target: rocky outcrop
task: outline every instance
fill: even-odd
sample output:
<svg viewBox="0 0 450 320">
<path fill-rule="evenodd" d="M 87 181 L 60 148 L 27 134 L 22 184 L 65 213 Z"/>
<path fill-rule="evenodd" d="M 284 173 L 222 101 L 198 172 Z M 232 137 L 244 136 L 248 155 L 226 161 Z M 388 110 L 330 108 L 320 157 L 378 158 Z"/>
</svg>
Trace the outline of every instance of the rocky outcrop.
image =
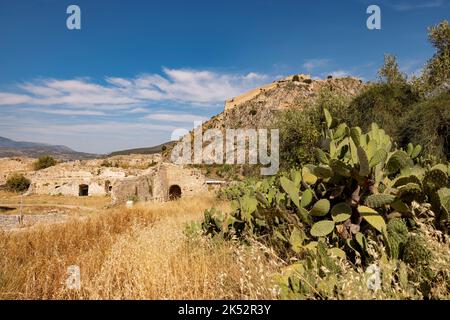
<svg viewBox="0 0 450 320">
<path fill-rule="evenodd" d="M 224 111 L 218 115 L 205 122 L 204 127 L 208 128 L 267 128 L 276 119 L 278 111 L 290 108 L 296 108 L 303 109 L 314 104 L 319 96 L 322 90 L 327 89 L 346 97 L 352 97 L 358 94 L 364 88 L 364 83 L 359 79 L 350 77 L 342 78 L 334 78 L 330 77 L 324 80 L 316 79 L 311 79 L 309 75 L 299 74 L 281 79 L 272 83 L 255 89 L 236 97 L 226 101 Z"/>
</svg>

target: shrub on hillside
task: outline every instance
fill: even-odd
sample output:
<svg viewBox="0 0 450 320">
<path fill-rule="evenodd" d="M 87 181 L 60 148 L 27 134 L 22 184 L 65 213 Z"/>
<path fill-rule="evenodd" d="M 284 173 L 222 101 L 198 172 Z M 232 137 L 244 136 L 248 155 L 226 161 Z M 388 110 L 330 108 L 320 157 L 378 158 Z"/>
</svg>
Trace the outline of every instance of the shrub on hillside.
<svg viewBox="0 0 450 320">
<path fill-rule="evenodd" d="M 34 164 L 34 168 L 37 172 L 37 170 L 41 170 L 52 166 L 56 165 L 57 162 L 56 161 L 53 157 L 49 156 L 42 156 L 44 157 L 40 157 Z"/>
<path fill-rule="evenodd" d="M 352 100 L 348 108 L 346 115 L 347 119 L 344 119 L 352 126 L 358 126 L 365 130 L 369 129 L 372 122 L 375 122 L 385 129 L 387 134 L 392 136 L 396 141 L 399 120 L 403 117 L 410 111 L 412 106 L 420 100 L 419 94 L 415 92 L 411 84 L 405 83 L 377 83 L 371 85 L 360 94 Z"/>
<path fill-rule="evenodd" d="M 406 145 L 409 141 L 415 144 L 422 144 L 426 153 L 431 154 L 440 158 L 450 160 L 450 114 L 449 110 L 450 98 L 450 91 L 436 97 L 419 103 L 413 106 L 410 111 L 399 124 L 398 135 L 398 140 L 401 146 Z"/>
<path fill-rule="evenodd" d="M 432 44 L 436 51 L 432 58 L 427 63 L 423 71 L 422 80 L 423 89 L 428 92 L 429 92 L 449 80 L 450 76 L 450 26 L 447 20 L 443 20 L 438 24 L 429 28 L 428 29 L 428 38 L 430 43 Z"/>
<path fill-rule="evenodd" d="M 317 144 L 320 136 L 318 121 L 312 111 L 293 109 L 288 109 L 282 113 L 280 118 L 276 125 L 279 130 L 280 138 L 280 162 L 282 167 L 288 167 L 300 163 L 309 163 L 314 157 L 313 149 Z"/>
<path fill-rule="evenodd" d="M 275 126 L 280 132 L 280 162 L 282 167 L 286 168 L 300 164 L 304 164 L 314 160 L 314 154 L 313 150 L 319 143 L 321 120 L 321 109 L 327 108 L 333 117 L 338 121 L 348 118 L 347 114 L 350 101 L 351 99 L 335 91 L 330 88 L 325 87 L 320 92 L 315 104 L 304 109 L 296 109 L 292 108 L 282 112 L 278 121 Z"/>
<path fill-rule="evenodd" d="M 8 191 L 13 192 L 22 192 L 26 191 L 29 187 L 31 183 L 32 182 L 21 174 L 15 173 L 7 179 L 6 183 L 6 187 Z"/>
<path fill-rule="evenodd" d="M 319 95 L 314 106 L 313 105 L 316 123 L 319 127 L 320 123 L 320 119 L 318 115 L 321 114 L 323 109 L 326 108 L 337 122 L 345 121 L 348 117 L 347 115 L 349 111 L 348 108 L 350 103 L 352 99 L 349 97 L 344 95 L 340 92 L 336 91 L 335 92 L 331 86 L 329 87 L 324 87 L 319 91 Z"/>
<path fill-rule="evenodd" d="M 395 56 L 390 54 L 385 54 L 384 59 L 384 63 L 382 67 L 378 70 L 378 75 L 381 81 L 388 84 L 402 84 L 406 83 L 406 75 L 400 71 L 400 68 L 398 64 Z"/>
<path fill-rule="evenodd" d="M 322 140 L 328 142 L 324 147 L 315 149 L 316 160 L 311 163 L 283 172 L 277 177 L 230 186 L 219 193 L 226 198 L 234 200 L 233 210 L 229 215 L 215 209 L 205 211 L 201 226 L 205 234 L 224 239 L 240 240 L 247 244 L 260 243 L 271 250 L 288 265 L 279 276 L 280 294 L 282 298 L 327 298 L 335 296 L 335 290 L 341 276 L 349 271 L 362 276 L 362 270 L 379 268 L 384 277 L 401 278 L 401 286 L 407 292 L 414 289 L 414 295 L 427 298 L 446 297 L 449 293 L 438 294 L 440 288 L 449 277 L 447 261 L 440 265 L 441 251 L 438 247 L 446 248 L 449 229 L 450 188 L 449 164 L 443 163 L 430 167 L 421 165 L 422 146 L 410 144 L 404 150 L 397 147 L 383 129 L 374 123 L 366 134 L 358 127 L 350 127 L 333 119 L 328 111 L 323 109 Z M 396 275 L 385 269 L 386 263 L 404 269 Z M 385 294 L 397 286 L 388 280 L 381 288 Z M 433 243 L 436 229 L 440 229 L 441 243 Z M 438 284 L 437 277 L 439 273 L 445 280 Z M 345 265 L 354 267 L 345 271 L 341 268 Z"/>
</svg>

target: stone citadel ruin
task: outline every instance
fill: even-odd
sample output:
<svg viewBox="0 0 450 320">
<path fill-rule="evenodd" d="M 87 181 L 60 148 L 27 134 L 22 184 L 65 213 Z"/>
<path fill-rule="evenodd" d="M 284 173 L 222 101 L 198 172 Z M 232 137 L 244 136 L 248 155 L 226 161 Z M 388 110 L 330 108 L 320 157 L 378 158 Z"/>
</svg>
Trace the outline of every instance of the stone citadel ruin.
<svg viewBox="0 0 450 320">
<path fill-rule="evenodd" d="M 122 204 L 129 200 L 144 202 L 151 201 L 165 201 L 185 196 L 191 196 L 197 193 L 208 190 L 208 179 L 197 169 L 176 165 L 170 163 L 160 162 L 159 155 L 133 155 L 121 157 L 122 164 L 118 163 L 117 159 L 109 158 L 105 160 L 86 160 L 65 162 L 39 171 L 23 170 L 24 175 L 31 181 L 27 194 L 75 196 L 111 196 L 112 204 Z M 23 159 L 17 159 L 18 162 L 23 162 Z"/>
</svg>

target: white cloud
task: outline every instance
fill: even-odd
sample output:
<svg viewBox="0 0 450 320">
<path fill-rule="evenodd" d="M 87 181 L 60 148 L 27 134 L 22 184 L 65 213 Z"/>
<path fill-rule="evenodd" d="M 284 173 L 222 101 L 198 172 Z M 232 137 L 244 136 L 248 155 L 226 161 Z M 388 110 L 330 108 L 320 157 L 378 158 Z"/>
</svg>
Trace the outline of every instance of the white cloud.
<svg viewBox="0 0 450 320">
<path fill-rule="evenodd" d="M 351 76 L 349 71 L 344 70 L 337 70 L 333 71 L 327 74 L 330 75 L 331 75 L 331 76 L 336 78 L 345 77 Z"/>
<path fill-rule="evenodd" d="M 227 99 L 242 93 L 269 80 L 268 76 L 256 73 L 241 74 L 223 73 L 202 70 L 180 69 L 173 69 L 163 68 L 163 74 L 145 74 L 132 78 L 106 77 L 103 85 L 95 83 L 86 78 L 64 80 L 50 79 L 42 79 L 22 84 L 17 87 L 17 92 L 0 92 L 0 105 L 23 105 L 87 107 L 98 109 L 108 108 L 113 109 L 136 109 L 138 105 L 156 101 L 166 101 L 180 103 L 207 105 L 223 103 Z"/>
<path fill-rule="evenodd" d="M 304 68 L 309 72 L 313 71 L 315 69 L 323 67 L 327 65 L 331 61 L 328 59 L 309 59 L 308 61 L 307 59 L 303 65 Z"/>
<path fill-rule="evenodd" d="M 408 0 L 410 1 L 406 1 L 398 2 L 399 1 L 390 2 L 387 4 L 396 10 L 401 11 L 408 11 L 420 9 L 435 8 L 440 7 L 444 5 L 444 1 L 440 0 L 430 1 L 425 1 L 421 0 L 417 1 Z"/>
<path fill-rule="evenodd" d="M 146 113 L 150 110 L 143 108 L 134 108 L 128 111 L 127 112 L 127 113 L 132 114 L 142 113 Z"/>
<path fill-rule="evenodd" d="M 59 115 L 63 115 L 88 116 L 101 116 L 106 115 L 106 113 L 101 111 L 87 110 L 62 109 L 58 109 L 38 108 L 34 109 L 28 108 L 29 109 L 24 109 L 24 111 L 29 112 L 36 112 L 50 114 Z"/>
<path fill-rule="evenodd" d="M 408 59 L 404 60 L 400 60 L 399 63 L 401 71 L 405 73 L 408 77 L 419 76 L 422 72 L 423 65 L 425 64 L 425 60 L 421 59 Z"/>
<path fill-rule="evenodd" d="M 0 105 L 11 105 L 22 104 L 30 102 L 31 98 L 25 95 L 24 95 L 9 93 L 0 92 Z"/>
<path fill-rule="evenodd" d="M 144 118 L 146 119 L 171 122 L 189 123 L 193 123 L 199 121 L 205 121 L 209 118 L 201 116 L 192 114 L 174 113 L 158 113 L 154 114 L 150 114 L 145 116 Z"/>
<path fill-rule="evenodd" d="M 445 7 L 449 5 L 448 0 L 379 0 L 378 3 L 381 7 L 385 6 L 393 9 L 397 11 L 408 11 L 426 9 Z M 358 0 L 366 5 L 373 4 L 374 0 Z"/>
</svg>

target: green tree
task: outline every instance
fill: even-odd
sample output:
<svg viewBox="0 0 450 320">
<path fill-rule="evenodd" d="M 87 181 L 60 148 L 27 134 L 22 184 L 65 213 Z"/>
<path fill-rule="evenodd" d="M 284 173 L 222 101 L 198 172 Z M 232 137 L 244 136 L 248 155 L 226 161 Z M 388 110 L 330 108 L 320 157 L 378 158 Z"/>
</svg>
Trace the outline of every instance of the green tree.
<svg viewBox="0 0 450 320">
<path fill-rule="evenodd" d="M 408 142 L 423 145 L 425 153 L 433 155 L 444 160 L 450 161 L 450 114 L 449 109 L 450 93 L 444 93 L 437 96 L 420 102 L 412 106 L 411 111 L 399 120 L 398 127 L 398 132 L 397 139 L 401 146 L 406 146 Z"/>
<path fill-rule="evenodd" d="M 384 63 L 378 72 L 378 75 L 381 81 L 388 84 L 402 84 L 406 83 L 406 75 L 401 72 L 395 56 L 391 54 L 384 54 Z"/>
<path fill-rule="evenodd" d="M 318 144 L 320 135 L 320 122 L 317 117 L 314 116 L 313 112 L 307 110 L 293 109 L 288 109 L 282 113 L 279 120 L 276 124 L 276 128 L 279 128 L 280 140 L 280 164 L 285 168 L 311 162 L 314 158 L 314 147 Z"/>
<path fill-rule="evenodd" d="M 428 61 L 423 73 L 423 77 L 422 81 L 424 86 L 425 91 L 430 91 L 437 87 L 443 83 L 450 80 L 450 26 L 447 20 L 443 20 L 438 24 L 429 28 L 428 29 L 428 38 L 430 42 L 434 47 L 436 51 L 432 58 Z"/>
<path fill-rule="evenodd" d="M 56 165 L 57 162 L 56 161 L 53 157 L 49 156 L 42 156 L 44 157 L 40 157 L 34 164 L 34 168 L 37 172 L 37 170 L 41 170 L 52 166 Z"/>
<path fill-rule="evenodd" d="M 31 183 L 32 182 L 28 179 L 22 174 L 15 173 L 9 177 L 6 182 L 6 187 L 8 191 L 13 192 L 21 192 L 26 191 L 29 187 Z"/>
<path fill-rule="evenodd" d="M 352 126 L 358 126 L 365 130 L 369 128 L 372 122 L 376 122 L 391 136 L 396 140 L 399 120 L 407 114 L 411 110 L 412 106 L 420 100 L 420 96 L 408 82 L 403 84 L 397 83 L 388 84 L 386 83 L 376 83 L 370 85 L 351 102 L 348 109 L 346 122 Z"/>
</svg>

